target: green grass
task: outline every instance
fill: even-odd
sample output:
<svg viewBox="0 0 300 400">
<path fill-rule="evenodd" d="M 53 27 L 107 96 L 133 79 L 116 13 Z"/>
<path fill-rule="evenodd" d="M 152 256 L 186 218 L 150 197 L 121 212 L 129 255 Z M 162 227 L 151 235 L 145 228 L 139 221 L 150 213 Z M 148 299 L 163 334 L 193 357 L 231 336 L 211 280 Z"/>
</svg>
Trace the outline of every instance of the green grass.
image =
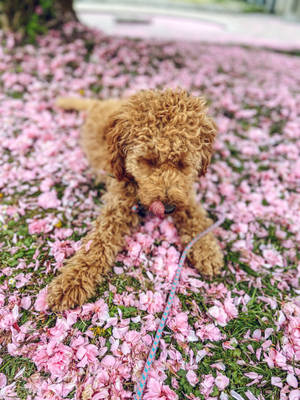
<svg viewBox="0 0 300 400">
<path fill-rule="evenodd" d="M 205 7 L 214 6 L 222 6 L 224 10 L 233 11 L 243 12 L 248 13 L 255 13 L 266 12 L 266 9 L 262 6 L 246 3 L 245 1 L 241 0 L 173 0 L 175 4 L 176 3 L 184 3 L 196 5 L 201 7 L 202 6 L 207 6 Z"/>
</svg>

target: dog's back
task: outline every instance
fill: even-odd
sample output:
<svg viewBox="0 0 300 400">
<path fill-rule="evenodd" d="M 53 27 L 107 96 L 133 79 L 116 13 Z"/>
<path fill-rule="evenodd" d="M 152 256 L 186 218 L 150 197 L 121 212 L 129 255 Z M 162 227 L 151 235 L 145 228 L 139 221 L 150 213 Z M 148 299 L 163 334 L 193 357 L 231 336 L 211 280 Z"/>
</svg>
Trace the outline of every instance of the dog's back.
<svg viewBox="0 0 300 400">
<path fill-rule="evenodd" d="M 60 97 L 56 100 L 55 104 L 59 107 L 68 110 L 75 110 L 82 111 L 90 109 L 95 104 L 100 102 L 99 100 L 70 97 Z"/>
<path fill-rule="evenodd" d="M 81 130 L 81 135 L 80 142 L 83 149 L 93 170 L 99 179 L 103 181 L 103 171 L 111 173 L 109 160 L 105 138 L 105 126 L 107 125 L 110 115 L 118 110 L 124 101 L 118 99 L 98 100 L 92 99 L 60 97 L 56 101 L 57 106 L 64 109 L 69 110 L 87 111 L 86 120 Z"/>
</svg>

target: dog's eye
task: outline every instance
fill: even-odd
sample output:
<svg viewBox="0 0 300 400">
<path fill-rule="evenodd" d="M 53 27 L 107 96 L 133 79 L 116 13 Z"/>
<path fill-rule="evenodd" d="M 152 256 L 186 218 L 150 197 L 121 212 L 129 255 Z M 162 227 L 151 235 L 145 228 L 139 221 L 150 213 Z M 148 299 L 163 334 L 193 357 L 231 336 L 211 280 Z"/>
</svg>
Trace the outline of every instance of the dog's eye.
<svg viewBox="0 0 300 400">
<path fill-rule="evenodd" d="M 156 160 L 152 158 L 141 158 L 140 161 L 140 163 L 144 164 L 146 166 L 151 167 L 155 167 L 156 165 Z"/>
<path fill-rule="evenodd" d="M 187 168 L 188 167 L 187 163 L 182 160 L 179 160 L 177 163 L 177 167 L 179 170 L 183 170 Z"/>
</svg>

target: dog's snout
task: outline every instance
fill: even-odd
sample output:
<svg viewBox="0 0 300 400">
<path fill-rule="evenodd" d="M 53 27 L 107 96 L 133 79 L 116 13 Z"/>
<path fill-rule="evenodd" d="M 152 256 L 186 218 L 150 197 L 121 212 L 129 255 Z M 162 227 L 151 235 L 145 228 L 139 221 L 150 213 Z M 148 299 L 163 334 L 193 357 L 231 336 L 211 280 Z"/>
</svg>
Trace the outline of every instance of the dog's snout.
<svg viewBox="0 0 300 400">
<path fill-rule="evenodd" d="M 171 214 L 176 208 L 176 206 L 172 204 L 164 204 L 165 212 L 165 214 Z"/>
</svg>

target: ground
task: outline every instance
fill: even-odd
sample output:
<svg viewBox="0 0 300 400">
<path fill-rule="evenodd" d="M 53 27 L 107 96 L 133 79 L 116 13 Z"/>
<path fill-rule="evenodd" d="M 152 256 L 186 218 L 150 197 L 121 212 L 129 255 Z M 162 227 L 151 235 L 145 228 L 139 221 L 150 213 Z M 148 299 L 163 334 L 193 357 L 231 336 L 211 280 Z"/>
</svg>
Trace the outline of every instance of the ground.
<svg viewBox="0 0 300 400">
<path fill-rule="evenodd" d="M 198 198 L 215 218 L 215 210 L 224 214 L 227 220 L 216 231 L 225 255 L 225 267 L 220 277 L 210 282 L 204 281 L 192 266 L 184 266 L 174 306 L 166 326 L 156 359 L 150 372 L 144 399 L 180 399 L 295 400 L 299 398 L 300 350 L 299 246 L 300 202 L 299 76 L 300 58 L 291 55 L 235 46 L 113 38 L 79 25 L 68 24 L 62 32 L 52 31 L 36 45 L 18 46 L 13 36 L 1 34 L 1 75 L 0 112 L 2 136 L 0 182 L 1 220 L 0 335 L 0 399 L 128 399 L 132 397 L 162 313 L 180 253 L 180 244 L 171 220 L 146 219 L 138 231 L 128 238 L 106 283 L 99 286 L 97 295 L 81 308 L 56 314 L 48 310 L 45 301 L 47 286 L 67 258 L 75 251 L 99 211 L 105 186 L 95 183 L 77 141 L 83 116 L 75 112 L 64 112 L 54 107 L 54 100 L 58 95 L 71 94 L 105 98 L 132 93 L 143 88 L 183 87 L 196 95 L 205 95 L 219 128 L 214 158 L 206 176 L 196 183 Z"/>
<path fill-rule="evenodd" d="M 208 8 L 196 7 L 187 3 L 178 3 L 174 0 L 153 0 L 149 2 L 142 0 L 136 0 L 136 4 L 132 4 L 133 0 L 118 0 L 114 3 L 83 1 L 75 2 L 75 7 L 79 20 L 87 26 L 100 29 L 107 34 L 118 37 L 142 38 L 146 39 L 181 40 L 222 44 L 228 44 L 272 48 L 277 50 L 290 51 L 300 54 L 300 37 L 299 22 L 280 17 L 276 15 L 261 13 L 248 13 L 226 12 L 222 6 L 229 3 L 225 0 L 221 4 L 222 12 Z M 235 4 L 249 4 L 242 1 L 234 1 Z"/>
<path fill-rule="evenodd" d="M 243 0 L 114 0 L 104 1 L 100 2 L 96 0 L 76 0 L 76 4 L 85 4 L 89 3 L 90 4 L 99 5 L 99 3 L 111 5 L 113 4 L 124 5 L 149 6 L 154 6 L 159 8 L 170 7 L 174 8 L 185 9 L 192 8 L 195 10 L 200 10 L 202 9 L 219 12 L 236 12 L 240 13 L 245 12 L 251 13 L 252 12 L 266 12 L 267 10 L 264 6 L 260 6 L 256 4 L 249 3 Z"/>
</svg>

